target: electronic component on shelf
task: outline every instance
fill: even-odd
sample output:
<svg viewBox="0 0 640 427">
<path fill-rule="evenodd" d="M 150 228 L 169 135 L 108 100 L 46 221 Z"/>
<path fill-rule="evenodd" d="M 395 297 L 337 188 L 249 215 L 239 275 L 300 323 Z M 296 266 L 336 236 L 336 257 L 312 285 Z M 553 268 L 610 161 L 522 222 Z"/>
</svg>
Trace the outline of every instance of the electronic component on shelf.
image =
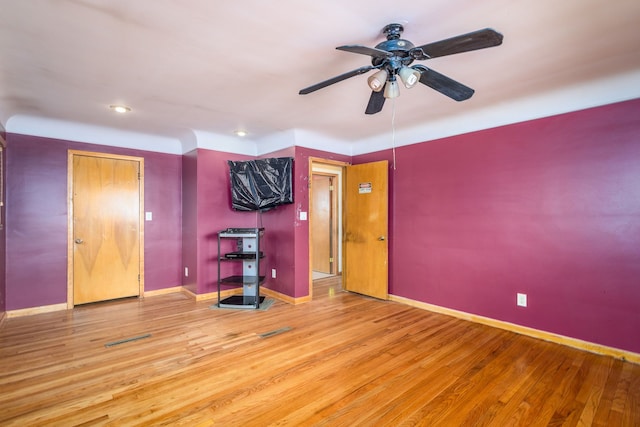
<svg viewBox="0 0 640 427">
<path fill-rule="evenodd" d="M 227 229 L 220 231 L 219 234 L 222 237 L 254 237 L 258 234 L 263 235 L 264 233 L 264 228 L 227 228 Z"/>
<path fill-rule="evenodd" d="M 231 252 L 229 253 L 224 254 L 224 257 L 228 259 L 255 259 L 257 253 L 253 252 Z M 259 255 L 261 258 L 264 257 L 264 254 L 261 250 Z"/>
</svg>

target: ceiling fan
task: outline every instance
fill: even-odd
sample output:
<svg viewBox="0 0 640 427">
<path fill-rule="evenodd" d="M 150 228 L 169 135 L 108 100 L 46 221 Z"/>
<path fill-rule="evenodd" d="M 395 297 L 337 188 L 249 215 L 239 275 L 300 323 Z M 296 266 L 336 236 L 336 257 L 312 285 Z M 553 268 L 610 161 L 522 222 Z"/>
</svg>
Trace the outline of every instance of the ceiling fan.
<svg viewBox="0 0 640 427">
<path fill-rule="evenodd" d="M 379 70 L 368 78 L 368 84 L 372 91 L 365 113 L 374 114 L 381 111 L 386 98 L 394 98 L 399 96 L 398 76 L 406 88 L 412 88 L 419 82 L 457 101 L 469 99 L 473 95 L 474 90 L 423 65 L 410 65 L 416 60 L 423 60 L 496 46 L 502 43 L 503 35 L 490 28 L 483 29 L 423 45 L 417 46 L 407 40 L 400 38 L 404 28 L 401 24 L 393 23 L 383 27 L 382 33 L 386 36 L 386 40 L 372 48 L 360 45 L 348 45 L 336 47 L 338 50 L 371 56 L 371 65 L 364 66 L 310 86 L 299 91 L 300 95 L 307 94 L 352 77 L 363 74 L 374 69 Z"/>
</svg>

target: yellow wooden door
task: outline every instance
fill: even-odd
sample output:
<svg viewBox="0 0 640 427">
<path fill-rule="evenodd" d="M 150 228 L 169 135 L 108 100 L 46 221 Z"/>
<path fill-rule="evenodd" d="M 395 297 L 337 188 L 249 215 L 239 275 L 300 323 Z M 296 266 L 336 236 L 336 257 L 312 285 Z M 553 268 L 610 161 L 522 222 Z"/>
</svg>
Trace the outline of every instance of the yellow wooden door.
<svg viewBox="0 0 640 427">
<path fill-rule="evenodd" d="M 332 210 L 331 199 L 331 193 L 332 177 L 324 175 L 314 174 L 312 180 L 312 196 L 311 227 L 313 251 L 313 263 L 312 267 L 313 271 L 329 274 L 332 273 L 331 264 L 332 253 L 331 246 L 331 219 Z"/>
<path fill-rule="evenodd" d="M 73 159 L 72 195 L 73 219 L 72 229 L 73 259 L 73 305 L 140 295 L 141 258 L 140 254 L 141 236 L 141 227 L 140 214 L 141 210 L 140 161 L 130 159 L 74 154 Z"/>
<path fill-rule="evenodd" d="M 381 299 L 388 299 L 388 245 L 387 241 L 388 225 L 388 161 L 380 161 L 346 167 L 344 190 L 344 236 L 343 246 L 344 254 L 343 275 L 344 289 Z"/>
</svg>

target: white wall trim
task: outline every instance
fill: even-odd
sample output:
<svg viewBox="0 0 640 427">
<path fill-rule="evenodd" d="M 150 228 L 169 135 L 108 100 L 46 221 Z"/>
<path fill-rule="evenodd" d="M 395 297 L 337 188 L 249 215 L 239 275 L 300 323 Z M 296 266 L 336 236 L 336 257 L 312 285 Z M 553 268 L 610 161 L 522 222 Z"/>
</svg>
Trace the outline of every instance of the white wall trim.
<svg viewBox="0 0 640 427">
<path fill-rule="evenodd" d="M 182 154 L 182 145 L 180 139 L 134 132 L 112 128 L 46 118 L 26 115 L 13 115 L 7 122 L 7 132 L 12 133 L 59 139 L 71 141 L 149 151 L 173 154 Z"/>
<path fill-rule="evenodd" d="M 302 129 L 295 129 L 295 145 L 297 146 L 324 151 L 332 153 L 351 156 L 353 153 L 353 145 L 351 142 L 337 139 Z"/>
<path fill-rule="evenodd" d="M 224 152 L 253 156 L 257 156 L 257 146 L 255 142 L 249 139 L 232 136 L 222 135 L 200 130 L 192 130 L 196 138 L 197 148 L 201 148 Z"/>
<path fill-rule="evenodd" d="M 256 145 L 257 155 L 262 155 L 286 149 L 297 145 L 296 142 L 296 134 L 295 130 L 286 130 L 288 131 L 279 132 L 269 135 L 258 140 Z"/>
</svg>

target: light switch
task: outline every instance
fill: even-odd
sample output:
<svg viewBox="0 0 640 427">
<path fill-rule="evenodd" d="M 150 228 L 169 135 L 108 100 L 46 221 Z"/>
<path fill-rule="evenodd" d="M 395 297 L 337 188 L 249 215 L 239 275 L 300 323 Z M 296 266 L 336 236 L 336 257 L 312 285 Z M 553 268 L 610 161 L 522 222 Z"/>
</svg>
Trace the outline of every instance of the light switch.
<svg viewBox="0 0 640 427">
<path fill-rule="evenodd" d="M 307 212 L 300 212 L 300 220 L 302 221 L 306 221 L 307 219 Z"/>
<path fill-rule="evenodd" d="M 152 221 L 152 212 L 145 212 L 145 220 L 148 221 Z"/>
</svg>

